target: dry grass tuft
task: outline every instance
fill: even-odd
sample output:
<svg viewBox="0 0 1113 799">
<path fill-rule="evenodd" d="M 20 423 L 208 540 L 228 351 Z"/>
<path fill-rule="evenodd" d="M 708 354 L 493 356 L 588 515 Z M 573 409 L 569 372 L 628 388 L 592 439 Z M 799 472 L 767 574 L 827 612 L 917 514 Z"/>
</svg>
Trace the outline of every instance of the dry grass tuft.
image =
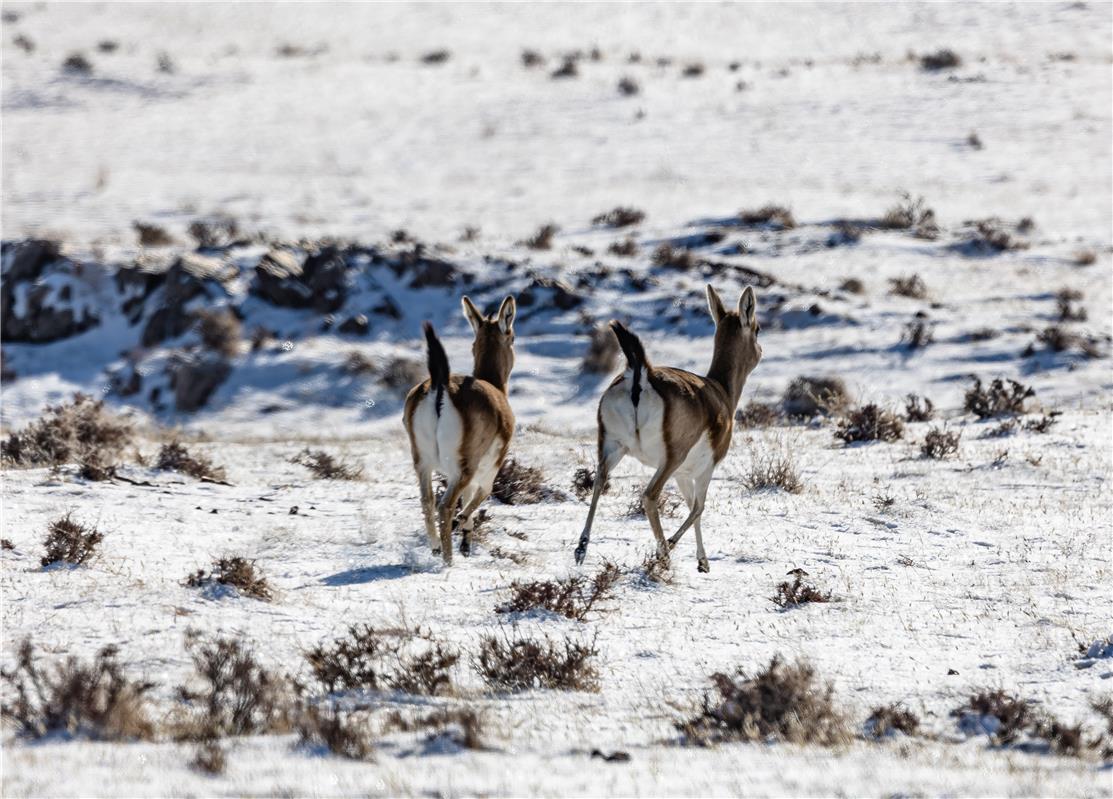
<svg viewBox="0 0 1113 799">
<path fill-rule="evenodd" d="M 544 474 L 540 468 L 527 466 L 512 458 L 507 458 L 503 463 L 493 483 L 492 496 L 504 503 L 510 505 L 535 504 L 559 498 L 559 492 L 555 491 L 544 482 Z"/>
<path fill-rule="evenodd" d="M 211 775 L 219 775 L 225 772 L 227 764 L 226 753 L 215 738 L 201 742 L 197 747 L 194 756 L 190 763 L 191 767 L 203 773 Z"/>
<path fill-rule="evenodd" d="M 832 601 L 832 596 L 830 592 L 822 592 L 813 585 L 803 582 L 803 574 L 797 573 L 794 577 L 792 584 L 786 581 L 779 584 L 772 600 L 777 606 L 783 609 L 788 609 L 811 603 L 827 603 Z"/>
<path fill-rule="evenodd" d="M 537 250 L 548 250 L 552 248 L 552 242 L 554 237 L 559 231 L 559 227 L 550 223 L 542 226 L 535 234 L 524 241 L 524 245 L 530 249 Z"/>
<path fill-rule="evenodd" d="M 598 691 L 598 671 L 592 662 L 597 654 L 594 641 L 587 643 L 574 641 L 567 637 L 556 643 L 548 639 L 538 640 L 516 636 L 512 638 L 504 632 L 503 636 L 487 635 L 481 639 L 479 654 L 474 660 L 474 666 L 488 686 L 494 689 L 516 692 L 539 689 Z"/>
<path fill-rule="evenodd" d="M 654 251 L 651 259 L 653 264 L 659 267 L 688 272 L 697 267 L 697 259 L 689 250 L 679 247 L 675 247 L 668 243 L 661 243 Z"/>
<path fill-rule="evenodd" d="M 1083 300 L 1083 295 L 1080 291 L 1068 288 L 1062 288 L 1056 294 L 1057 317 L 1060 322 L 1079 322 L 1086 321 L 1088 315 L 1085 307 L 1075 307 L 1074 303 Z"/>
<path fill-rule="evenodd" d="M 615 586 L 621 577 L 621 571 L 614 563 L 607 561 L 599 572 L 590 580 L 581 575 L 574 575 L 558 580 L 520 582 L 515 580 L 509 587 L 512 597 L 495 608 L 497 613 L 521 613 L 537 610 L 544 610 L 583 622 L 599 602 L 613 598 Z"/>
<path fill-rule="evenodd" d="M 0 671 L 0 678 L 15 694 L 14 700 L 0 704 L 1 715 L 15 724 L 18 735 L 38 740 L 54 733 L 103 741 L 151 739 L 156 727 L 149 717 L 146 694 L 154 688 L 154 684 L 135 682 L 127 678 L 116 658 L 117 649 L 110 646 L 100 650 L 91 664 L 82 663 L 73 657 L 44 669 L 37 663 L 33 643 L 27 637 L 20 646 L 14 669 Z"/>
<path fill-rule="evenodd" d="M 452 687 L 451 670 L 459 660 L 459 654 L 443 643 L 434 641 L 416 628 L 402 627 L 377 629 L 369 625 L 354 625 L 349 627 L 347 636 L 335 639 L 331 645 L 320 644 L 304 655 L 316 679 L 329 693 L 340 690 L 395 690 L 414 695 L 434 695 L 448 691 Z M 412 643 L 418 640 L 430 642 L 432 646 L 414 653 Z"/>
<path fill-rule="evenodd" d="M 1014 380 L 994 379 L 988 387 L 984 387 L 980 379 L 975 379 L 974 383 L 965 393 L 964 407 L 966 411 L 974 414 L 980 419 L 985 419 L 1003 416 L 1015 416 L 1025 413 L 1027 400 L 1035 395 L 1035 390 Z"/>
<path fill-rule="evenodd" d="M 636 570 L 641 581 L 645 583 L 660 584 L 671 584 L 673 580 L 673 574 L 671 570 L 671 562 L 669 558 L 662 556 L 654 547 L 646 555 Z"/>
<path fill-rule="evenodd" d="M 1092 250 L 1080 250 L 1073 254 L 1073 263 L 1078 266 L 1088 266 L 1094 264 L 1097 259 L 1096 253 Z"/>
<path fill-rule="evenodd" d="M 813 666 L 804 662 L 788 665 L 777 655 L 766 668 L 753 677 L 747 677 L 741 671 L 734 677 L 721 673 L 712 674 L 711 679 L 718 693 L 717 701 L 704 696 L 701 713 L 677 725 L 686 743 L 704 746 L 733 741 L 760 742 L 775 740 L 824 746 L 834 746 L 848 741 L 850 736 L 845 716 L 833 703 L 833 687 L 818 684 Z"/>
<path fill-rule="evenodd" d="M 176 692 L 182 704 L 170 723 L 173 738 L 180 741 L 210 742 L 220 737 L 261 734 L 281 734 L 289 732 L 299 704 L 294 688 L 286 678 L 276 675 L 259 664 L 250 646 L 242 638 L 218 637 L 206 640 L 195 629 L 187 632 L 186 645 L 194 665 L 196 687 L 181 684 Z"/>
<path fill-rule="evenodd" d="M 921 453 L 924 457 L 934 459 L 943 459 L 949 456 L 957 454 L 959 450 L 960 434 L 955 432 L 948 432 L 938 428 L 934 428 L 928 431 L 921 446 Z"/>
<path fill-rule="evenodd" d="M 748 471 L 741 478 L 743 484 L 748 491 L 758 491 L 778 489 L 793 494 L 801 494 L 804 486 L 790 455 L 785 452 L 770 452 L 754 456 Z"/>
<path fill-rule="evenodd" d="M 780 422 L 780 414 L 775 406 L 751 400 L 745 407 L 735 411 L 735 423 L 741 427 L 752 429 L 770 427 Z"/>
<path fill-rule="evenodd" d="M 596 471 L 586 467 L 578 467 L 574 474 L 572 486 L 575 496 L 582 501 L 587 499 L 593 492 L 596 475 Z M 601 494 L 607 494 L 610 490 L 611 484 L 608 478 L 602 489 Z"/>
<path fill-rule="evenodd" d="M 844 412 L 850 405 L 850 395 L 842 379 L 837 377 L 823 377 L 801 376 L 793 380 L 785 390 L 781 404 L 785 415 L 790 417 L 811 418 L 820 415 L 836 415 Z"/>
<path fill-rule="evenodd" d="M 997 744 L 1006 744 L 1013 743 L 1025 729 L 1029 728 L 1036 720 L 1031 706 L 1026 700 L 1019 700 L 1002 690 L 998 689 L 994 691 L 984 691 L 973 695 L 962 705 L 952 711 L 951 715 L 959 719 L 960 728 L 969 734 L 984 732 L 989 734 Z"/>
<path fill-rule="evenodd" d="M 609 211 L 598 215 L 592 219 L 592 225 L 614 228 L 619 228 L 638 224 L 645 220 L 646 215 L 644 211 L 631 207 L 623 207 L 619 206 Z"/>
<path fill-rule="evenodd" d="M 215 482 L 224 482 L 226 477 L 225 470 L 221 467 L 215 466 L 210 459 L 203 455 L 194 455 L 182 444 L 177 441 L 172 441 L 161 446 L 156 459 L 156 469 L 163 471 L 171 471 L 186 474 L 202 481 Z"/>
<path fill-rule="evenodd" d="M 682 498 L 678 495 L 664 489 L 658 497 L 657 504 L 659 516 L 670 517 L 676 516 L 683 504 Z M 629 519 L 646 519 L 642 490 L 635 488 L 624 516 Z"/>
<path fill-rule="evenodd" d="M 901 230 L 913 230 L 914 235 L 920 238 L 934 239 L 938 236 L 939 230 L 933 209 L 927 207 L 923 197 L 913 198 L 909 193 L 904 192 L 897 204 L 888 209 L 884 215 L 876 224 L 882 229 Z"/>
<path fill-rule="evenodd" d="M 871 713 L 866 722 L 866 735 L 874 739 L 881 739 L 892 735 L 897 732 L 911 736 L 917 734 L 919 727 L 919 718 L 909 710 L 898 703 L 876 707 Z"/>
<path fill-rule="evenodd" d="M 481 715 L 470 708 L 442 708 L 426 714 L 416 714 L 408 718 L 404 717 L 401 712 L 396 710 L 388 714 L 384 723 L 384 730 L 397 730 L 405 732 L 428 732 L 426 742 L 447 741 L 459 748 L 473 750 L 482 750 L 486 748 L 482 739 L 486 724 Z"/>
<path fill-rule="evenodd" d="M 928 296 L 928 291 L 925 283 L 916 273 L 908 276 L 889 279 L 891 295 L 899 296 L 922 300 Z"/>
<path fill-rule="evenodd" d="M 317 749 L 321 749 L 352 760 L 370 760 L 374 750 L 369 727 L 365 721 L 351 713 L 343 714 L 334 707 L 325 711 L 313 705 L 303 709 L 299 715 L 295 728 L 298 734 L 300 745 Z"/>
<path fill-rule="evenodd" d="M 617 339 L 608 325 L 596 325 L 592 330 L 589 345 L 581 364 L 581 371 L 588 374 L 609 374 L 615 371 L 619 364 L 618 355 L 620 350 Z"/>
<path fill-rule="evenodd" d="M 363 476 L 363 467 L 358 464 L 348 462 L 340 458 L 336 458 L 324 451 L 306 448 L 290 459 L 291 463 L 303 466 L 311 471 L 315 479 L 342 480 L 360 480 Z"/>
<path fill-rule="evenodd" d="M 621 257 L 633 257 L 637 255 L 639 250 L 637 243 L 633 236 L 628 236 L 623 241 L 613 242 L 609 245 L 607 250 L 610 254 Z"/>
<path fill-rule="evenodd" d="M 847 412 L 845 416 L 839 420 L 834 436 L 846 444 L 871 441 L 893 442 L 903 437 L 904 423 L 897 415 L 874 404 L 868 404 Z"/>
<path fill-rule="evenodd" d="M 739 221 L 745 225 L 767 225 L 777 229 L 792 229 L 796 227 L 796 222 L 791 211 L 786 207 L 772 204 L 768 204 L 756 209 L 742 210 L 739 214 Z"/>
<path fill-rule="evenodd" d="M 921 68 L 926 71 L 937 71 L 956 68 L 960 66 L 962 62 L 961 57 L 951 49 L 947 48 L 943 48 L 934 52 L 921 55 L 919 61 Z"/>
<path fill-rule="evenodd" d="M 266 579 L 256 567 L 255 562 L 239 556 L 221 557 L 212 563 L 212 572 L 206 573 L 202 568 L 187 577 L 185 585 L 192 588 L 203 588 L 215 585 L 221 585 L 235 588 L 239 594 L 264 601 L 271 601 L 274 595 Z"/>
<path fill-rule="evenodd" d="M 44 567 L 57 563 L 64 563 L 76 566 L 86 564 L 95 553 L 96 548 L 103 539 L 103 534 L 90 525 L 85 525 L 73 519 L 72 514 L 68 513 L 64 516 L 49 523 L 44 543 L 45 553 L 40 562 Z"/>
<path fill-rule="evenodd" d="M 131 422 L 105 409 L 103 400 L 94 400 L 86 395 L 77 393 L 71 402 L 48 406 L 42 416 L 21 430 L 10 434 L 0 447 L 0 457 L 4 462 L 22 466 L 57 466 L 72 462 L 114 463 L 124 448 L 133 443 L 134 431 Z"/>
<path fill-rule="evenodd" d="M 242 327 L 239 319 L 230 309 L 221 310 L 203 310 L 198 313 L 198 330 L 203 346 L 207 349 L 227 357 L 232 357 L 239 351 L 242 334 Z"/>
<path fill-rule="evenodd" d="M 906 398 L 905 409 L 905 420 L 909 422 L 917 422 L 930 421 L 934 416 L 934 403 L 928 398 L 913 394 L 908 394 Z"/>
</svg>

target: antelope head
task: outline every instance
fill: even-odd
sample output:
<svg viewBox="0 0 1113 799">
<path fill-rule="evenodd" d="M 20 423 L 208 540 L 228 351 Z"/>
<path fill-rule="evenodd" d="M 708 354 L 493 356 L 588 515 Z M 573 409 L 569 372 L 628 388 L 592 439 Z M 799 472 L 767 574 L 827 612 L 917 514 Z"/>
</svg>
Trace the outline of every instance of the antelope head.
<svg viewBox="0 0 1113 799">
<path fill-rule="evenodd" d="M 762 349 L 758 339 L 760 328 L 756 316 L 756 297 L 752 287 L 747 286 L 740 295 L 737 305 L 734 309 L 728 310 L 713 287 L 708 283 L 706 290 L 709 310 L 716 327 L 714 342 L 714 354 L 708 376 L 719 380 L 726 389 L 736 405 L 748 376 L 761 359 Z"/>
<path fill-rule="evenodd" d="M 485 317 L 468 297 L 464 296 L 462 300 L 463 311 L 474 331 L 473 351 L 474 361 L 473 376 L 488 382 L 506 392 L 509 376 L 514 364 L 514 335 L 513 324 L 516 313 L 516 302 L 512 296 L 506 296 L 495 316 Z"/>
</svg>

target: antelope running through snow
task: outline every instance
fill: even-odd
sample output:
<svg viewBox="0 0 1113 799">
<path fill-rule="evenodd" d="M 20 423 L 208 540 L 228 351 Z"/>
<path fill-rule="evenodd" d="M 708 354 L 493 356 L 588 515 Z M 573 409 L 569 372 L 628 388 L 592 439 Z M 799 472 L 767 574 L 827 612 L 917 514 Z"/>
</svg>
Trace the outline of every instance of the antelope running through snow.
<svg viewBox="0 0 1113 799">
<path fill-rule="evenodd" d="M 709 309 L 716 326 L 712 361 L 706 377 L 672 367 L 655 367 L 648 361 L 641 340 L 616 320 L 610 323 L 627 360 L 627 369 L 605 390 L 598 407 L 598 463 L 589 513 L 575 553 L 577 564 L 584 560 L 601 491 L 610 473 L 627 453 L 656 470 L 641 498 L 643 507 L 657 542 L 659 555 L 665 557 L 689 528 L 694 525 L 699 572 L 709 572 L 700 526 L 708 486 L 714 470 L 729 448 L 735 411 L 746 380 L 763 355 L 757 339 L 756 300 L 752 287 L 744 288 L 735 310 L 727 311 L 712 285 L 706 288 Z M 670 477 L 674 478 L 690 512 L 677 531 L 666 543 L 658 511 L 658 498 Z"/>
<path fill-rule="evenodd" d="M 405 398 L 404 422 L 410 441 L 427 535 L 434 554 L 440 553 L 446 565 L 452 564 L 452 525 L 457 503 L 462 500 L 460 552 L 468 556 L 476 508 L 491 494 L 493 482 L 506 456 L 515 422 L 507 397 L 508 379 L 514 363 L 514 319 L 517 306 L 513 297 L 506 296 L 496 316 L 488 318 L 465 296 L 462 300 L 464 314 L 474 329 L 472 376 L 450 374 L 447 357 L 431 323 L 425 322 L 430 378 L 414 387 Z M 439 471 L 448 481 L 439 505 L 435 509 L 431 474 Z"/>
</svg>

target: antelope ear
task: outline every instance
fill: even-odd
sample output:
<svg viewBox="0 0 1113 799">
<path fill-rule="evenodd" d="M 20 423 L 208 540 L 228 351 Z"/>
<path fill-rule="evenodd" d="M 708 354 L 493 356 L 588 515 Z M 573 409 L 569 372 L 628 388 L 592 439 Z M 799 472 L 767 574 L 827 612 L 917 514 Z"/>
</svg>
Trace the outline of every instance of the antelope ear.
<svg viewBox="0 0 1113 799">
<path fill-rule="evenodd" d="M 516 314 L 516 302 L 513 296 L 508 295 L 501 304 L 498 314 L 498 323 L 500 328 L 504 334 L 509 334 L 513 332 L 513 324 Z"/>
<path fill-rule="evenodd" d="M 717 325 L 726 314 L 726 310 L 718 294 L 710 284 L 707 284 L 706 289 L 707 300 L 711 317 Z"/>
<path fill-rule="evenodd" d="M 738 311 L 739 315 L 744 322 L 752 328 L 756 325 L 756 297 L 752 287 L 748 286 L 743 290 L 738 303 Z"/>
<path fill-rule="evenodd" d="M 479 332 L 481 323 L 484 319 L 483 315 L 470 299 L 469 297 L 465 296 L 462 299 L 462 306 L 464 315 L 471 325 L 475 333 Z"/>
</svg>

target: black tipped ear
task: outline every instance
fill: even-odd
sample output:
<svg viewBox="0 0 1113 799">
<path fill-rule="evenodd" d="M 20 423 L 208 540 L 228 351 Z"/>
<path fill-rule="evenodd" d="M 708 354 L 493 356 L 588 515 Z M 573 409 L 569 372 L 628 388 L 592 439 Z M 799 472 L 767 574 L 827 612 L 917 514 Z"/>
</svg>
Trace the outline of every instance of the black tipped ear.
<svg viewBox="0 0 1113 799">
<path fill-rule="evenodd" d="M 743 290 L 738 303 L 738 313 L 742 320 L 751 327 L 756 327 L 756 296 L 752 287 L 748 286 Z"/>
<path fill-rule="evenodd" d="M 516 302 L 513 296 L 508 295 L 501 304 L 498 314 L 498 324 L 503 333 L 508 334 L 513 333 L 513 324 L 516 314 Z"/>
<path fill-rule="evenodd" d="M 481 323 L 484 319 L 483 315 L 470 299 L 469 297 L 464 296 L 461 303 L 464 315 L 471 325 L 475 333 L 478 333 Z"/>
<path fill-rule="evenodd" d="M 706 287 L 706 292 L 709 309 L 713 321 L 718 324 L 722 318 L 726 315 L 726 311 L 721 299 L 713 287 L 708 283 Z"/>
</svg>

